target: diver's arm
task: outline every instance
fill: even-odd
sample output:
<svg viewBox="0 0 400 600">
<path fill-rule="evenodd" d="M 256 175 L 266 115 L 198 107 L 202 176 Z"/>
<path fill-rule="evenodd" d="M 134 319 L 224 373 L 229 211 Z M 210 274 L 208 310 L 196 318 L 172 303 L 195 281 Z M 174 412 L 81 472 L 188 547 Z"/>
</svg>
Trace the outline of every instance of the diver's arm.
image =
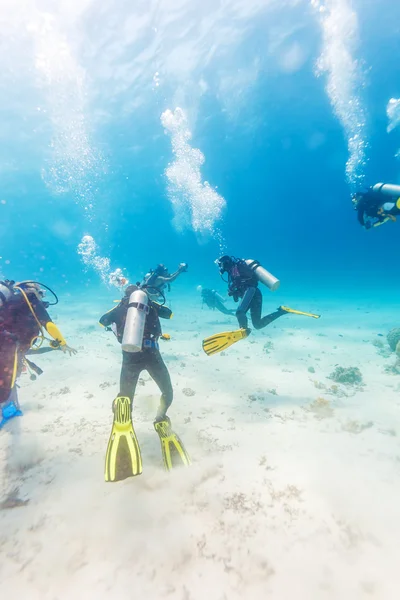
<svg viewBox="0 0 400 600">
<path fill-rule="evenodd" d="M 36 317 L 41 324 L 52 338 L 59 343 L 59 346 L 66 346 L 67 343 L 64 337 L 56 325 L 52 321 L 50 316 L 47 311 L 44 307 L 43 303 L 39 301 L 36 297 L 30 295 L 29 300 Z"/>
<path fill-rule="evenodd" d="M 183 272 L 187 272 L 188 265 L 185 263 L 181 263 L 177 271 L 167 277 L 163 277 L 161 276 L 157 277 L 156 284 L 158 288 L 158 282 L 160 282 L 163 284 L 167 284 L 171 283 L 176 280 L 179 275 Z"/>
<path fill-rule="evenodd" d="M 122 301 L 115 307 L 114 307 L 104 314 L 99 320 L 100 325 L 106 328 L 110 327 L 113 323 L 118 324 L 121 320 Z"/>
<path fill-rule="evenodd" d="M 66 341 L 64 337 L 56 325 L 50 320 L 49 322 L 45 324 L 46 331 L 51 335 L 57 344 L 60 350 L 61 350 L 65 353 L 68 352 L 70 356 L 77 353 L 77 350 L 69 346 Z"/>
<path fill-rule="evenodd" d="M 113 315 L 112 313 L 114 312 L 115 308 L 113 308 L 102 316 L 99 320 L 100 325 L 102 325 L 104 327 L 109 327 L 114 321 Z"/>
<path fill-rule="evenodd" d="M 364 227 L 365 225 L 364 213 L 364 209 L 362 208 L 357 211 L 357 215 L 358 221 L 360 224 L 360 225 Z"/>
<path fill-rule="evenodd" d="M 170 308 L 164 305 L 161 305 L 154 301 L 152 301 L 152 305 L 156 312 L 157 312 L 157 316 L 160 318 L 167 319 L 171 319 L 173 315 L 173 314 Z"/>
</svg>

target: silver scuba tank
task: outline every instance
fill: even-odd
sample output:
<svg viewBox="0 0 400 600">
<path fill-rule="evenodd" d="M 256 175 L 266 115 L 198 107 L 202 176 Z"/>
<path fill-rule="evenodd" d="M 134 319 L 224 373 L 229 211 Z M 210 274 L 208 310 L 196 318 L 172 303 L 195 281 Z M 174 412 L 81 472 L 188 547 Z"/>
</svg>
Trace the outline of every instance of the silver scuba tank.
<svg viewBox="0 0 400 600">
<path fill-rule="evenodd" d="M 264 268 L 260 264 L 259 262 L 252 259 L 246 259 L 245 262 L 254 272 L 256 275 L 258 280 L 265 285 L 272 291 L 276 291 L 280 285 L 280 281 Z"/>
<path fill-rule="evenodd" d="M 373 192 L 378 192 L 385 196 L 388 196 L 392 198 L 396 198 L 396 199 L 400 198 L 400 185 L 391 184 L 377 183 L 372 188 Z"/>
<path fill-rule="evenodd" d="M 142 290 L 138 289 L 130 295 L 128 307 L 121 346 L 124 351 L 129 352 L 140 352 L 142 349 L 145 323 L 149 310 L 147 294 Z"/>
</svg>

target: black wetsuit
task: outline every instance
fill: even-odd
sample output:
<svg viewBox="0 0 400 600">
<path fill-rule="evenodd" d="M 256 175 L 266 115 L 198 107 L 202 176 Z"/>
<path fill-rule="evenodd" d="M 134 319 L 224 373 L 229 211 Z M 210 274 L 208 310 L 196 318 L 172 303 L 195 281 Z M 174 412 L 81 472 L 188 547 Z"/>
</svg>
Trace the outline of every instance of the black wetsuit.
<svg viewBox="0 0 400 600">
<path fill-rule="evenodd" d="M 201 293 L 203 302 L 211 309 L 213 310 L 217 309 L 220 312 L 226 315 L 235 315 L 236 311 L 231 309 L 227 309 L 216 291 L 208 289 L 204 289 Z"/>
<path fill-rule="evenodd" d="M 263 317 L 261 315 L 263 298 L 258 286 L 258 280 L 253 270 L 243 260 L 239 260 L 228 270 L 228 294 L 233 297 L 236 303 L 240 298 L 241 300 L 236 313 L 240 328 L 248 328 L 248 320 L 246 314 L 250 309 L 252 323 L 255 329 L 262 329 L 287 312 L 279 310 Z"/>
<path fill-rule="evenodd" d="M 119 395 L 129 397 L 132 403 L 140 374 L 144 369 L 148 372 L 158 386 L 162 394 L 160 407 L 157 416 L 164 416 L 173 399 L 173 390 L 168 370 L 161 356 L 158 346 L 158 340 L 162 333 L 159 317 L 170 319 L 171 311 L 167 308 L 149 300 L 149 313 L 146 318 L 142 351 L 133 353 L 124 351 L 120 379 L 120 388 Z M 103 326 L 109 327 L 115 322 L 117 339 L 121 344 L 128 307 L 129 298 L 125 297 L 116 307 L 102 316 L 99 321 Z"/>
<path fill-rule="evenodd" d="M 24 298 L 21 293 L 15 293 L 4 305 L 0 310 L 0 404 L 6 401 L 15 382 L 16 377 L 20 374 L 22 367 L 22 359 L 28 351 L 32 342 L 40 333 L 40 328 Z M 39 322 L 44 326 L 52 321 L 43 304 L 34 293 L 26 291 L 26 295 Z"/>
<path fill-rule="evenodd" d="M 396 204 L 397 196 L 390 198 L 390 196 L 384 196 L 381 192 L 370 189 L 367 192 L 360 194 L 360 198 L 357 204 L 357 215 L 359 223 L 364 227 L 375 227 L 380 225 L 390 219 L 395 220 L 396 216 L 400 215 L 400 211 Z M 387 203 L 394 203 L 393 208 L 388 211 L 383 209 L 383 205 Z M 375 222 L 371 222 L 370 219 L 375 219 Z"/>
</svg>

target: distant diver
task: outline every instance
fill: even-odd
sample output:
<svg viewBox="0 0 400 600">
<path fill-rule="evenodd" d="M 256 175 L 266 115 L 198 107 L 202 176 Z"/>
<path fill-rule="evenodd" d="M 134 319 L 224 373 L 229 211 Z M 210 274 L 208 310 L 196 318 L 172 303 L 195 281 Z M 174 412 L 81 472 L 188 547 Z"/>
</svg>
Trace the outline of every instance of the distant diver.
<svg viewBox="0 0 400 600">
<path fill-rule="evenodd" d="M 378 183 L 363 192 L 358 192 L 353 195 L 352 200 L 354 208 L 357 212 L 358 222 L 366 229 L 370 229 L 381 225 L 389 221 L 395 222 L 400 212 L 400 185 Z"/>
<path fill-rule="evenodd" d="M 57 327 L 52 321 L 46 309 L 58 303 L 58 299 L 52 290 L 43 284 L 30 280 L 17 283 L 10 280 L 0 281 L 0 430 L 11 418 L 23 415 L 18 402 L 17 386 L 16 382 L 23 369 L 27 369 L 31 375 L 31 380 L 43 372 L 39 367 L 25 357 L 27 355 L 40 354 L 57 349 L 76 355 L 76 350 L 68 346 L 66 340 Z M 53 295 L 56 301 L 51 304 L 43 300 L 47 288 Z M 45 340 L 49 342 L 50 347 L 41 347 Z M 52 341 L 46 337 L 45 332 L 51 336 Z"/>
<path fill-rule="evenodd" d="M 233 297 L 235 302 L 240 301 L 236 314 L 240 329 L 236 331 L 219 333 L 203 340 L 203 350 L 209 355 L 220 352 L 238 341 L 247 337 L 251 331 L 248 327 L 247 313 L 250 309 L 252 323 L 255 329 L 261 329 L 267 326 L 277 319 L 286 314 L 290 313 L 303 315 L 316 318 L 320 316 L 295 310 L 285 306 L 280 306 L 275 312 L 262 317 L 262 295 L 257 283 L 261 282 L 272 291 L 277 290 L 281 282 L 261 266 L 258 261 L 250 259 L 239 259 L 232 256 L 223 256 L 216 261 L 221 275 L 228 273 L 228 295 Z"/>
<path fill-rule="evenodd" d="M 158 264 L 155 269 L 149 271 L 145 276 L 140 286 L 147 289 L 147 294 L 151 300 L 158 300 L 166 290 L 170 291 L 170 284 L 178 278 L 180 274 L 188 271 L 188 265 L 185 263 L 181 263 L 175 273 L 169 274 L 168 268 L 162 264 Z"/>
<path fill-rule="evenodd" d="M 236 313 L 236 309 L 230 309 L 226 308 L 225 303 L 225 299 L 215 290 L 204 288 L 204 289 L 199 286 L 203 303 L 212 310 L 217 310 L 222 313 L 226 315 L 234 316 Z"/>
<path fill-rule="evenodd" d="M 143 289 L 136 285 L 129 285 L 125 291 L 125 295 L 119 304 L 101 317 L 99 323 L 108 330 L 112 330 L 121 344 L 123 354 L 119 393 L 113 402 L 114 421 L 106 453 L 105 470 L 105 480 L 113 482 L 141 474 L 142 470 L 142 461 L 140 447 L 132 422 L 132 404 L 140 374 L 143 370 L 147 371 L 159 387 L 162 395 L 154 423 L 154 427 L 160 438 L 162 455 L 165 467 L 168 471 L 178 465 L 190 465 L 190 460 L 181 440 L 173 431 L 167 412 L 173 400 L 173 389 L 169 373 L 160 353 L 158 340 L 162 337 L 160 318 L 171 319 L 172 313 L 169 308 L 150 299 L 147 288 Z"/>
</svg>

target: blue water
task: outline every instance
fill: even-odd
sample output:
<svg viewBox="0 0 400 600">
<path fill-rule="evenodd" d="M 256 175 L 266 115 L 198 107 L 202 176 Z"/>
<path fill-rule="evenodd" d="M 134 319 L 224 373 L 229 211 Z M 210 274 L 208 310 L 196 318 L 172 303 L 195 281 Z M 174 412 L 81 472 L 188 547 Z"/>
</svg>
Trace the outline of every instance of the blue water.
<svg viewBox="0 0 400 600">
<path fill-rule="evenodd" d="M 351 193 L 379 182 L 400 183 L 400 2 L 396 0 L 1 0 L 0 11 L 0 279 L 36 279 L 55 289 L 61 304 L 48 310 L 77 356 L 52 352 L 35 358 L 44 374 L 33 381 L 23 372 L 17 382 L 23 416 L 8 423 L 0 433 L 0 507 L 1 588 L 4 598 L 55 599 L 124 598 L 207 600 L 325 600 L 398 599 L 399 391 L 398 361 L 385 342 L 388 331 L 399 326 L 400 269 L 398 260 L 400 221 L 367 231 L 358 224 Z M 123 293 L 113 285 L 112 275 L 118 268 L 133 283 L 161 261 L 173 272 L 182 261 L 189 265 L 166 296 L 175 318 L 162 324 L 172 339 L 159 344 L 173 384 L 174 399 L 168 414 L 193 460 L 190 469 L 165 474 L 153 422 L 159 403 L 159 389 L 146 373 L 141 373 L 133 404 L 133 421 L 143 455 L 143 475 L 118 483 L 104 483 L 104 458 L 112 421 L 112 402 L 118 393 L 122 350 L 112 334 L 96 323 Z M 263 286 L 263 315 L 283 304 L 322 315 L 320 320 L 288 315 L 214 357 L 205 356 L 200 343 L 205 336 L 237 327 L 236 318 L 203 308 L 198 285 L 227 293 L 214 261 L 221 254 L 257 259 L 282 282 L 273 295 Z M 331 377 L 338 367 L 359 368 L 364 382 L 359 386 L 335 385 Z"/>
<path fill-rule="evenodd" d="M 30 278 L 42 280 L 61 294 L 80 296 L 108 288 L 94 268 L 85 266 L 76 248 L 85 234 L 94 238 L 99 256 L 109 258 L 111 271 L 119 266 L 133 282 L 160 261 L 174 270 L 180 261 L 189 262 L 189 272 L 178 281 L 181 292 L 194 295 L 199 284 L 225 289 L 213 262 L 222 250 L 235 256 L 256 258 L 282 280 L 282 292 L 339 299 L 373 297 L 383 302 L 399 293 L 399 267 L 396 259 L 400 224 L 389 224 L 368 233 L 358 225 L 350 196 L 353 190 L 379 181 L 399 182 L 400 162 L 395 156 L 400 144 L 400 127 L 387 134 L 387 101 L 400 97 L 399 34 L 400 7 L 391 2 L 327 2 L 325 14 L 307 2 L 229 2 L 225 3 L 137 2 L 93 2 L 82 4 L 37 3 L 23 14 L 11 5 L 4 9 L 5 40 L 1 84 L 2 105 L 0 263 L 1 276 L 16 280 Z M 182 232 L 177 230 L 166 169 L 175 161 L 170 136 L 159 119 L 164 111 L 181 107 L 192 135 L 189 146 L 202 152 L 206 160 L 200 168 L 202 184 L 207 180 L 227 204 L 205 236 L 190 224 L 192 196 L 186 194 L 188 223 Z M 350 175 L 346 171 L 352 126 L 365 119 L 361 141 L 366 150 Z M 328 93 L 330 68 L 318 71 L 318 60 L 327 51 L 334 65 L 335 81 L 333 96 Z M 337 26 L 322 23 L 321 14 L 330 15 Z M 342 119 L 335 109 L 336 100 L 342 103 Z"/>
</svg>

